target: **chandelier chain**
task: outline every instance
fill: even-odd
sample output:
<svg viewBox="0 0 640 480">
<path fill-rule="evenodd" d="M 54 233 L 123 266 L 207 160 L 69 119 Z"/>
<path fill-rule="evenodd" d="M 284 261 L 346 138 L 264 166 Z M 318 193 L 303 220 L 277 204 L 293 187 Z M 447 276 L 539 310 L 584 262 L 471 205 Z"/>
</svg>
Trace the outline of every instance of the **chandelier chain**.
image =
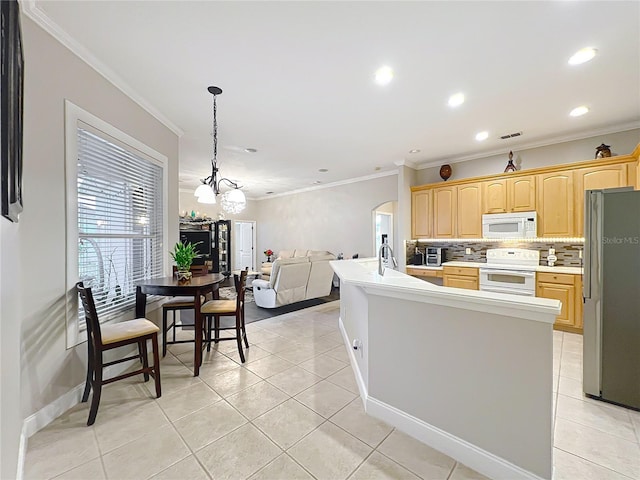
<svg viewBox="0 0 640 480">
<path fill-rule="evenodd" d="M 213 155 L 213 159 L 212 164 L 213 162 L 214 166 L 217 161 L 217 131 L 218 127 L 217 122 L 217 108 L 216 95 L 213 95 Z"/>
</svg>

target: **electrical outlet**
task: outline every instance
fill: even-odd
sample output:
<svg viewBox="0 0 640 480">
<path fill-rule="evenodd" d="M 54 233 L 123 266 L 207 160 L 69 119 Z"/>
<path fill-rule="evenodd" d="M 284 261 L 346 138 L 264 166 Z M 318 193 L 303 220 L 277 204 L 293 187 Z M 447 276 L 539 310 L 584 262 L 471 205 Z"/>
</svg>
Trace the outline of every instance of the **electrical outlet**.
<svg viewBox="0 0 640 480">
<path fill-rule="evenodd" d="M 550 254 L 548 255 L 555 255 L 555 250 L 554 248 L 550 248 L 548 253 Z"/>
<path fill-rule="evenodd" d="M 579 251 L 579 259 L 582 259 L 583 257 L 583 251 L 581 248 Z"/>
<path fill-rule="evenodd" d="M 470 255 L 471 253 L 471 248 L 467 247 L 466 249 L 465 247 L 465 253 L 466 255 Z"/>
</svg>

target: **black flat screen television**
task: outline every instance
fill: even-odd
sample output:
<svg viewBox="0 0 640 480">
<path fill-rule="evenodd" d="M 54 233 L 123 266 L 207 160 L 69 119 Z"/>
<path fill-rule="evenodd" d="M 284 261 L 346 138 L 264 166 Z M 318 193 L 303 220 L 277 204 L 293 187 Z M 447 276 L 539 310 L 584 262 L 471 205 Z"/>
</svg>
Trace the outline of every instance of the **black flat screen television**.
<svg viewBox="0 0 640 480">
<path fill-rule="evenodd" d="M 211 259 L 211 231 L 205 230 L 195 230 L 193 231 L 180 231 L 180 241 L 184 243 L 191 243 L 195 245 L 196 250 L 200 256 L 193 261 L 193 265 L 203 265 L 206 261 Z"/>
</svg>

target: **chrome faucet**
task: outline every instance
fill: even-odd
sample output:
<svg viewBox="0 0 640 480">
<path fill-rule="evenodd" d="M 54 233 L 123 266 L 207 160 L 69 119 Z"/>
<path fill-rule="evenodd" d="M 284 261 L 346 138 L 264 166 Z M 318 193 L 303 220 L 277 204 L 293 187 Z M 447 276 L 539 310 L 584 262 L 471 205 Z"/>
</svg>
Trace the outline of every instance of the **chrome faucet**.
<svg viewBox="0 0 640 480">
<path fill-rule="evenodd" d="M 383 259 L 383 251 L 386 247 L 389 251 L 394 267 L 398 266 L 397 262 L 394 256 L 393 251 L 389 244 L 383 243 L 380 248 L 378 254 L 378 274 L 382 276 L 384 275 L 385 269 L 382 259 Z"/>
</svg>

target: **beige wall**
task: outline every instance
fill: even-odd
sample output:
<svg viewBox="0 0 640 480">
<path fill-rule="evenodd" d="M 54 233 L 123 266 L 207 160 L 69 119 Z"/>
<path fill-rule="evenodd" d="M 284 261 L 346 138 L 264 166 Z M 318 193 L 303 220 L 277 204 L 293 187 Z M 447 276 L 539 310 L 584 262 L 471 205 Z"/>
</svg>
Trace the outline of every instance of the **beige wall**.
<svg viewBox="0 0 640 480">
<path fill-rule="evenodd" d="M 20 357 L 21 328 L 20 324 L 21 312 L 19 285 L 21 281 L 22 273 L 20 262 L 20 255 L 21 249 L 19 237 L 19 225 L 10 222 L 4 218 L 0 218 L 0 380 L 0 478 L 5 479 L 15 478 L 17 463 L 19 442 L 22 425 L 22 418 L 20 388 L 20 369 L 17 362 Z"/>
<path fill-rule="evenodd" d="M 356 252 L 362 257 L 373 256 L 373 238 L 372 211 L 378 206 L 385 202 L 398 200 L 397 175 L 389 175 L 363 181 L 268 199 L 257 202 L 257 240 L 258 262 L 267 260 L 260 254 L 268 248 L 275 251 L 298 248 L 330 251 L 336 255 L 342 252 L 348 259 Z"/>
<path fill-rule="evenodd" d="M 64 303 L 66 257 L 65 201 L 64 100 L 70 101 L 166 156 L 169 160 L 168 224 L 170 245 L 176 241 L 178 225 L 178 137 L 29 19 L 22 15 L 25 69 L 24 126 L 24 211 L 17 226 L 9 226 L 7 236 L 2 225 L 3 249 L 12 248 L 12 257 L 2 256 L 3 314 L 6 308 L 4 298 L 8 275 L 17 274 L 15 297 L 8 307 L 9 313 L 18 314 L 11 319 L 13 332 L 19 332 L 21 379 L 20 393 L 16 392 L 9 403 L 13 410 L 11 414 L 22 420 L 84 382 L 86 363 L 86 344 L 66 350 Z M 3 370 L 2 387 L 15 383 L 14 378 L 6 379 Z M 17 411 L 12 404 L 18 394 L 22 409 Z M 3 354 L 5 337 L 3 324 Z"/>
<path fill-rule="evenodd" d="M 513 149 L 514 157 L 514 162 L 519 170 L 523 170 L 560 164 L 584 161 L 594 158 L 596 147 L 603 143 L 610 145 L 613 155 L 629 155 L 640 142 L 640 128 L 627 131 L 593 137 L 536 148 L 524 150 Z M 508 154 L 510 147 L 506 144 L 504 154 L 497 155 L 456 163 L 450 162 L 453 171 L 450 181 L 479 176 L 503 173 L 508 161 Z M 419 170 L 414 185 L 442 182 L 439 173 L 439 166 Z"/>
</svg>

